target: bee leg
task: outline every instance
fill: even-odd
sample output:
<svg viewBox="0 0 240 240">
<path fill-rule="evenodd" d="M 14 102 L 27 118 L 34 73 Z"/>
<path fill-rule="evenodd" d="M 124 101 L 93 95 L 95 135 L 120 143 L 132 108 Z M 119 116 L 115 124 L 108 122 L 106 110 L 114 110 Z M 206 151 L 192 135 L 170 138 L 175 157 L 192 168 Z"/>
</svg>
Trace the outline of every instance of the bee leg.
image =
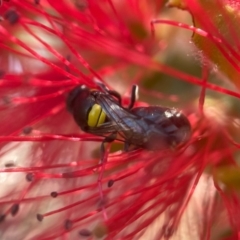
<svg viewBox="0 0 240 240">
<path fill-rule="evenodd" d="M 126 142 L 124 145 L 124 152 L 128 152 L 129 150 L 130 144 Z"/>
<path fill-rule="evenodd" d="M 117 92 L 113 90 L 110 90 L 105 86 L 106 85 L 99 80 L 98 79 L 94 79 L 94 81 L 103 91 L 108 93 L 118 99 L 119 104 L 121 105 L 122 100 L 121 99 L 121 95 Z"/>
<path fill-rule="evenodd" d="M 105 143 L 109 143 L 113 142 L 116 138 L 117 137 L 117 133 L 113 132 L 115 133 L 113 133 L 105 138 L 102 143 L 101 146 L 101 154 L 102 158 L 103 158 L 105 151 L 104 143 L 105 145 Z"/>
<path fill-rule="evenodd" d="M 118 99 L 118 100 L 120 107 L 122 102 L 121 95 L 119 93 L 113 90 L 108 90 L 108 93 Z"/>
<path fill-rule="evenodd" d="M 101 88 L 102 91 L 107 92 L 108 90 L 108 89 L 104 83 L 100 80 L 94 77 L 93 80 L 95 83 L 96 85 L 97 83 L 97 86 Z"/>
<path fill-rule="evenodd" d="M 137 85 L 133 85 L 132 87 L 131 96 L 130 103 L 128 107 L 128 109 L 132 109 L 134 105 L 137 98 L 138 92 L 138 86 Z"/>
<path fill-rule="evenodd" d="M 100 161 L 101 165 L 99 172 L 98 181 L 98 188 L 100 196 L 100 204 L 101 206 L 104 219 L 106 222 L 108 219 L 108 217 L 105 208 L 105 201 L 102 186 L 102 181 L 103 175 L 107 161 L 108 153 L 109 153 L 110 145 L 107 146 L 107 150 L 104 145 L 105 143 L 109 143 L 113 142 L 116 138 L 117 134 L 116 133 L 112 133 L 111 135 L 105 138 L 101 145 L 101 157 Z"/>
</svg>

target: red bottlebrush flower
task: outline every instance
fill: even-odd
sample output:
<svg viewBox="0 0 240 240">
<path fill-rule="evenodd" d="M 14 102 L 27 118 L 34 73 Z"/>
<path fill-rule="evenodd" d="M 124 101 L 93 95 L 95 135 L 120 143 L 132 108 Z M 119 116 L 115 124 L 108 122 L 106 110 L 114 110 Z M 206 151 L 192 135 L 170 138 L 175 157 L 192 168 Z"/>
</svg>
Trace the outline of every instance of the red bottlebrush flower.
<svg viewBox="0 0 240 240">
<path fill-rule="evenodd" d="M 0 180 L 1 184 L 0 199 L 0 239 L 93 239 L 97 238 L 110 239 L 237 239 L 240 231 L 239 210 L 239 169 L 238 165 L 239 151 L 238 137 L 239 125 L 238 100 L 240 95 L 229 82 L 238 86 L 238 32 L 236 28 L 239 17 L 233 17 L 233 13 L 239 13 L 238 5 L 228 1 L 214 1 L 208 6 L 206 1 L 169 1 L 168 6 L 177 6 L 189 11 L 185 12 L 165 7 L 162 1 L 133 0 L 117 1 L 110 0 L 98 2 L 93 0 L 63 1 L 21 1 L 1 1 L 0 13 L 2 17 L 0 29 L 1 54 L 0 107 L 1 120 L 0 135 Z M 66 100 L 70 91 L 77 86 L 84 84 L 91 89 L 102 91 L 97 81 L 122 94 L 123 108 L 129 105 L 132 84 L 140 84 L 140 100 L 135 103 L 135 107 L 150 106 L 144 102 L 170 107 L 176 107 L 183 111 L 191 123 L 192 131 L 191 138 L 186 142 L 178 144 L 169 144 L 168 148 L 153 151 L 137 147 L 125 152 L 121 140 L 105 144 L 105 152 L 100 151 L 104 138 L 81 131 L 66 108 Z M 194 33 L 189 45 L 190 36 L 183 34 L 182 27 Z M 190 27 L 189 14 L 191 12 L 195 25 Z M 164 122 L 162 128 L 172 128 Z"/>
</svg>

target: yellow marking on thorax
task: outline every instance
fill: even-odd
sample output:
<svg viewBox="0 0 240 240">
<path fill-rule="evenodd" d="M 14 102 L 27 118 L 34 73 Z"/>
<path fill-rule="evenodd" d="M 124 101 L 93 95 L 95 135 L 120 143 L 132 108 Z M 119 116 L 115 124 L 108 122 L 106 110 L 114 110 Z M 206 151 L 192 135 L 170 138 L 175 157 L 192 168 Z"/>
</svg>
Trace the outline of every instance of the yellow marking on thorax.
<svg viewBox="0 0 240 240">
<path fill-rule="evenodd" d="M 88 122 L 87 122 L 89 127 L 97 127 L 105 122 L 106 118 L 106 115 L 104 111 L 103 111 L 101 106 L 97 104 L 94 104 L 91 109 L 88 115 Z"/>
</svg>

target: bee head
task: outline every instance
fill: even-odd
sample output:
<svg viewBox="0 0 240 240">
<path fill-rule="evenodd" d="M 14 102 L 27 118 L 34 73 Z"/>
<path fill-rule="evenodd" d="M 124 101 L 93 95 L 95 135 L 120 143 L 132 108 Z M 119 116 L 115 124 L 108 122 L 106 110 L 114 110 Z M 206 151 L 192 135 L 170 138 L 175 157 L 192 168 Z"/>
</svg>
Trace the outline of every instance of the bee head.
<svg viewBox="0 0 240 240">
<path fill-rule="evenodd" d="M 71 91 L 68 96 L 66 101 L 66 105 L 68 110 L 73 116 L 75 121 L 82 129 L 83 130 L 88 126 L 87 123 L 89 111 L 90 111 L 95 102 L 95 98 L 91 95 L 91 92 L 89 88 L 84 85 L 80 85 L 82 86 L 78 86 Z"/>
<path fill-rule="evenodd" d="M 106 114 L 102 111 L 102 107 L 98 104 L 97 105 L 96 100 L 94 96 L 93 91 L 84 85 L 82 85 L 73 89 L 68 95 L 66 103 L 68 111 L 73 115 L 75 121 L 82 130 L 86 132 L 89 127 L 96 127 L 105 122 L 106 116 Z"/>
</svg>

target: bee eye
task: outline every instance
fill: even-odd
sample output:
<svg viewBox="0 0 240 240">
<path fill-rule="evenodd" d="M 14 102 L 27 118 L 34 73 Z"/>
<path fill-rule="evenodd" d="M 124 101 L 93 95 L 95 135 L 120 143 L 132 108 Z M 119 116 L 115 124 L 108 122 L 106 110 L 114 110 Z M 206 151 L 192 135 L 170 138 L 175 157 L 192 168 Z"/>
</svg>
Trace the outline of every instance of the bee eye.
<svg viewBox="0 0 240 240">
<path fill-rule="evenodd" d="M 91 94 L 91 93 L 90 89 L 83 85 L 77 87 L 70 92 L 66 101 L 67 108 L 72 114 L 75 120 L 79 127 L 83 130 L 87 129 L 88 125 L 88 117 L 90 110 L 91 112 L 92 107 L 95 103 L 95 99 Z"/>
<path fill-rule="evenodd" d="M 68 111 L 72 113 L 73 109 L 74 101 L 80 92 L 81 90 L 81 88 L 79 87 L 75 88 L 69 93 L 69 94 L 66 101 L 66 104 Z"/>
<path fill-rule="evenodd" d="M 97 104 L 94 104 L 91 109 L 88 115 L 88 126 L 91 127 L 96 127 L 100 125 L 105 122 L 106 118 L 106 115 L 104 111 L 103 111 L 101 106 Z"/>
</svg>

